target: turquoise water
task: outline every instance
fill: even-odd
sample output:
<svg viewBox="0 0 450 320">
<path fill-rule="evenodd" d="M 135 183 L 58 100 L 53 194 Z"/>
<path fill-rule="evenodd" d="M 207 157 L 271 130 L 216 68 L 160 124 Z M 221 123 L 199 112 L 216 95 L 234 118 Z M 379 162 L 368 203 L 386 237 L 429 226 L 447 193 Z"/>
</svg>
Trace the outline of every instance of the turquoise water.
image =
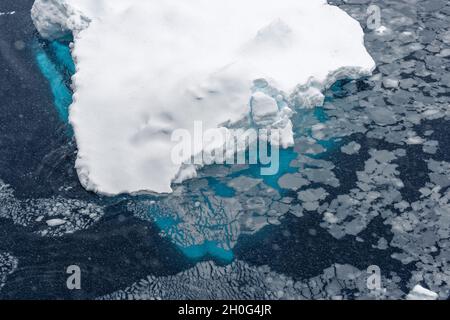
<svg viewBox="0 0 450 320">
<path fill-rule="evenodd" d="M 72 92 L 70 88 L 70 78 L 75 72 L 75 66 L 73 62 L 68 44 L 62 42 L 56 41 L 48 43 L 41 43 L 36 40 L 33 47 L 36 62 L 41 72 L 48 81 L 54 100 L 54 105 L 62 122 L 68 123 L 69 113 L 69 108 L 72 103 Z M 68 129 L 71 133 L 71 129 L 68 126 Z"/>
</svg>

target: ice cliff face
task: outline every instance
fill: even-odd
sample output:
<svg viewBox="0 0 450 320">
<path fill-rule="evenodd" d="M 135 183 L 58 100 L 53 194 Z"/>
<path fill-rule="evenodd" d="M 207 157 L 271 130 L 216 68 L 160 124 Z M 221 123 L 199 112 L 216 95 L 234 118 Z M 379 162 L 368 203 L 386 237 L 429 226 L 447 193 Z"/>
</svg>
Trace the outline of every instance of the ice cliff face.
<svg viewBox="0 0 450 320">
<path fill-rule="evenodd" d="M 194 130 L 194 122 L 201 121 L 205 130 L 235 124 L 281 129 L 284 148 L 292 143 L 292 124 L 289 118 L 294 107 L 311 107 L 321 103 L 323 99 L 321 92 L 340 78 L 354 78 L 370 74 L 374 67 L 374 62 L 364 47 L 362 30 L 358 22 L 336 7 L 327 5 L 325 0 L 269 0 L 225 1 L 195 0 L 188 1 L 172 0 L 140 1 L 135 0 L 36 0 L 32 10 L 32 18 L 41 36 L 48 39 L 56 39 L 71 33 L 75 36 L 72 55 L 76 64 L 76 73 L 73 78 L 74 100 L 70 110 L 70 121 L 74 129 L 79 152 L 76 166 L 80 180 L 87 189 L 109 195 L 146 191 L 170 194 L 172 182 L 178 177 L 193 177 L 195 173 L 191 166 L 189 174 L 180 173 L 181 165 L 171 162 L 171 153 L 175 143 L 171 141 L 171 133 L 177 129 Z M 187 159 L 203 150 L 195 146 Z"/>
</svg>

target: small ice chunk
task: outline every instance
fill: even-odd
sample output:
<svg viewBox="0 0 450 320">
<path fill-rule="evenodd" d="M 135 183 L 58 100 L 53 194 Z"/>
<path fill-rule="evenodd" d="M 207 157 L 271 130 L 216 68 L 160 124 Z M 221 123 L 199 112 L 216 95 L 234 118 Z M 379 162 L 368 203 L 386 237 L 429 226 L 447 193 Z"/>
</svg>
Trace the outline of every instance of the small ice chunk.
<svg viewBox="0 0 450 320">
<path fill-rule="evenodd" d="M 421 137 L 417 136 L 411 136 L 410 138 L 409 136 L 406 142 L 408 145 L 419 145 L 424 143 L 425 142 Z"/>
<path fill-rule="evenodd" d="M 368 108 L 367 111 L 370 118 L 376 123 L 383 126 L 395 124 L 397 122 L 396 115 L 394 112 L 387 108 L 377 107 L 378 108 L 372 107 L 374 108 Z"/>
<path fill-rule="evenodd" d="M 249 190 L 253 188 L 262 182 L 262 180 L 260 179 L 254 179 L 249 177 L 241 176 L 230 181 L 227 185 L 232 188 L 239 192 L 244 192 Z"/>
<path fill-rule="evenodd" d="M 11 15 L 15 14 L 15 11 L 11 11 L 9 12 L 0 12 L 0 16 L 7 15 Z"/>
<path fill-rule="evenodd" d="M 339 220 L 334 214 L 330 212 L 326 212 L 324 215 L 324 220 L 329 223 L 332 224 L 336 224 Z"/>
<path fill-rule="evenodd" d="M 256 122 L 281 131 L 281 146 L 286 147 L 293 145 L 291 116 L 293 107 L 322 104 L 323 92 L 338 80 L 346 78 L 354 79 L 370 75 L 376 65 L 364 46 L 364 33 L 359 23 L 338 7 L 327 4 L 327 0 L 286 0 L 282 2 L 273 0 L 221 1 L 192 0 L 187 3 L 177 0 L 36 0 L 31 11 L 33 21 L 41 37 L 52 40 L 73 34 L 74 41 L 71 50 L 77 71 L 72 80 L 74 95 L 69 118 L 74 130 L 78 150 L 76 168 L 81 183 L 86 189 L 107 195 L 146 192 L 173 193 L 172 184 L 195 176 L 195 167 L 182 166 L 192 157 L 201 153 L 206 145 L 194 142 L 181 161 L 172 161 L 172 152 L 178 144 L 172 139 L 173 133 L 183 131 L 183 137 L 196 135 L 196 123 L 201 123 L 203 131 L 214 129 L 246 128 L 251 113 Z M 293 98 L 284 105 L 267 95 L 254 93 L 263 87 Z M 254 111 L 250 110 L 252 96 Z M 297 104 L 298 96 L 303 103 Z"/>
<path fill-rule="evenodd" d="M 439 298 L 438 294 L 421 286 L 422 285 L 416 285 L 412 290 L 407 296 L 406 299 L 409 300 L 436 300 Z"/>
<path fill-rule="evenodd" d="M 308 180 L 303 178 L 300 174 L 289 174 L 291 173 L 283 175 L 278 181 L 278 184 L 281 188 L 286 189 L 296 190 L 301 188 L 310 184 Z"/>
<path fill-rule="evenodd" d="M 443 57 L 449 57 L 450 55 L 450 49 L 448 48 L 444 49 L 436 56 Z"/>
<path fill-rule="evenodd" d="M 304 202 L 314 202 L 319 200 L 323 200 L 328 196 L 328 192 L 326 192 L 326 190 L 322 188 L 318 188 L 316 189 L 309 189 L 298 193 L 298 199 Z"/>
<path fill-rule="evenodd" d="M 318 88 L 314 87 L 306 86 L 308 87 L 301 88 L 297 93 L 297 102 L 300 107 L 308 109 L 323 105 L 325 97 L 321 91 Z"/>
</svg>

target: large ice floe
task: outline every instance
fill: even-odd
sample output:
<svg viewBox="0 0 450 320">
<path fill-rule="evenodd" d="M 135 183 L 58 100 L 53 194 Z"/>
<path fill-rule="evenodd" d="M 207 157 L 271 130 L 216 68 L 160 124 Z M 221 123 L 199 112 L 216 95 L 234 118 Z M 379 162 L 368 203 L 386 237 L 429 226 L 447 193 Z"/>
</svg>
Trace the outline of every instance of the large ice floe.
<svg viewBox="0 0 450 320">
<path fill-rule="evenodd" d="M 81 182 L 89 190 L 108 195 L 145 191 L 170 194 L 172 182 L 195 176 L 195 168 L 171 161 L 171 153 L 175 144 L 170 137 L 175 129 L 185 129 L 192 133 L 196 122 L 201 121 L 203 129 L 218 128 L 230 130 L 255 126 L 281 129 L 282 135 L 281 144 L 284 148 L 293 144 L 293 135 L 290 117 L 294 108 L 313 107 L 323 103 L 323 91 L 339 79 L 356 78 L 370 74 L 376 65 L 364 46 L 363 32 L 358 22 L 338 8 L 327 4 L 325 0 L 249 0 L 245 1 L 171 0 L 142 1 L 138 0 L 36 0 L 32 10 L 32 18 L 41 36 L 51 40 L 73 35 L 72 55 L 77 68 L 72 80 L 74 93 L 70 113 L 70 121 L 73 126 L 78 147 L 77 171 Z M 185 157 L 187 161 L 207 147 L 197 143 Z M 266 113 L 268 106 L 275 106 Z"/>
</svg>

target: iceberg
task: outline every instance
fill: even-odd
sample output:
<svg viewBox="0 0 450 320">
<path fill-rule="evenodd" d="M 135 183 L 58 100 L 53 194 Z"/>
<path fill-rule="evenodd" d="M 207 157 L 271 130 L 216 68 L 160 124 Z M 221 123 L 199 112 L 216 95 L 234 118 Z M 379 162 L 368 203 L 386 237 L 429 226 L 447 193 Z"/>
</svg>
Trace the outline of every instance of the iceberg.
<svg viewBox="0 0 450 320">
<path fill-rule="evenodd" d="M 73 127 L 78 149 L 76 167 L 80 181 L 86 189 L 106 195 L 146 192 L 159 193 L 171 193 L 173 183 L 195 176 L 195 168 L 171 161 L 171 152 L 175 143 L 170 137 L 174 130 L 183 129 L 193 132 L 195 122 L 201 121 L 204 129 L 247 127 L 255 126 L 281 129 L 284 148 L 294 143 L 290 117 L 295 109 L 313 107 L 323 102 L 322 92 L 340 79 L 369 76 L 375 67 L 375 63 L 364 46 L 363 31 L 359 23 L 337 7 L 330 5 L 324 0 L 249 0 L 245 1 L 177 0 L 36 0 L 31 11 L 34 24 L 42 37 L 51 40 L 72 36 L 71 53 L 77 70 L 72 78 L 73 100 L 70 110 L 69 121 Z M 187 160 L 202 152 L 202 147 L 195 146 L 190 154 L 185 155 Z M 187 168 L 188 172 L 179 171 Z"/>
</svg>

